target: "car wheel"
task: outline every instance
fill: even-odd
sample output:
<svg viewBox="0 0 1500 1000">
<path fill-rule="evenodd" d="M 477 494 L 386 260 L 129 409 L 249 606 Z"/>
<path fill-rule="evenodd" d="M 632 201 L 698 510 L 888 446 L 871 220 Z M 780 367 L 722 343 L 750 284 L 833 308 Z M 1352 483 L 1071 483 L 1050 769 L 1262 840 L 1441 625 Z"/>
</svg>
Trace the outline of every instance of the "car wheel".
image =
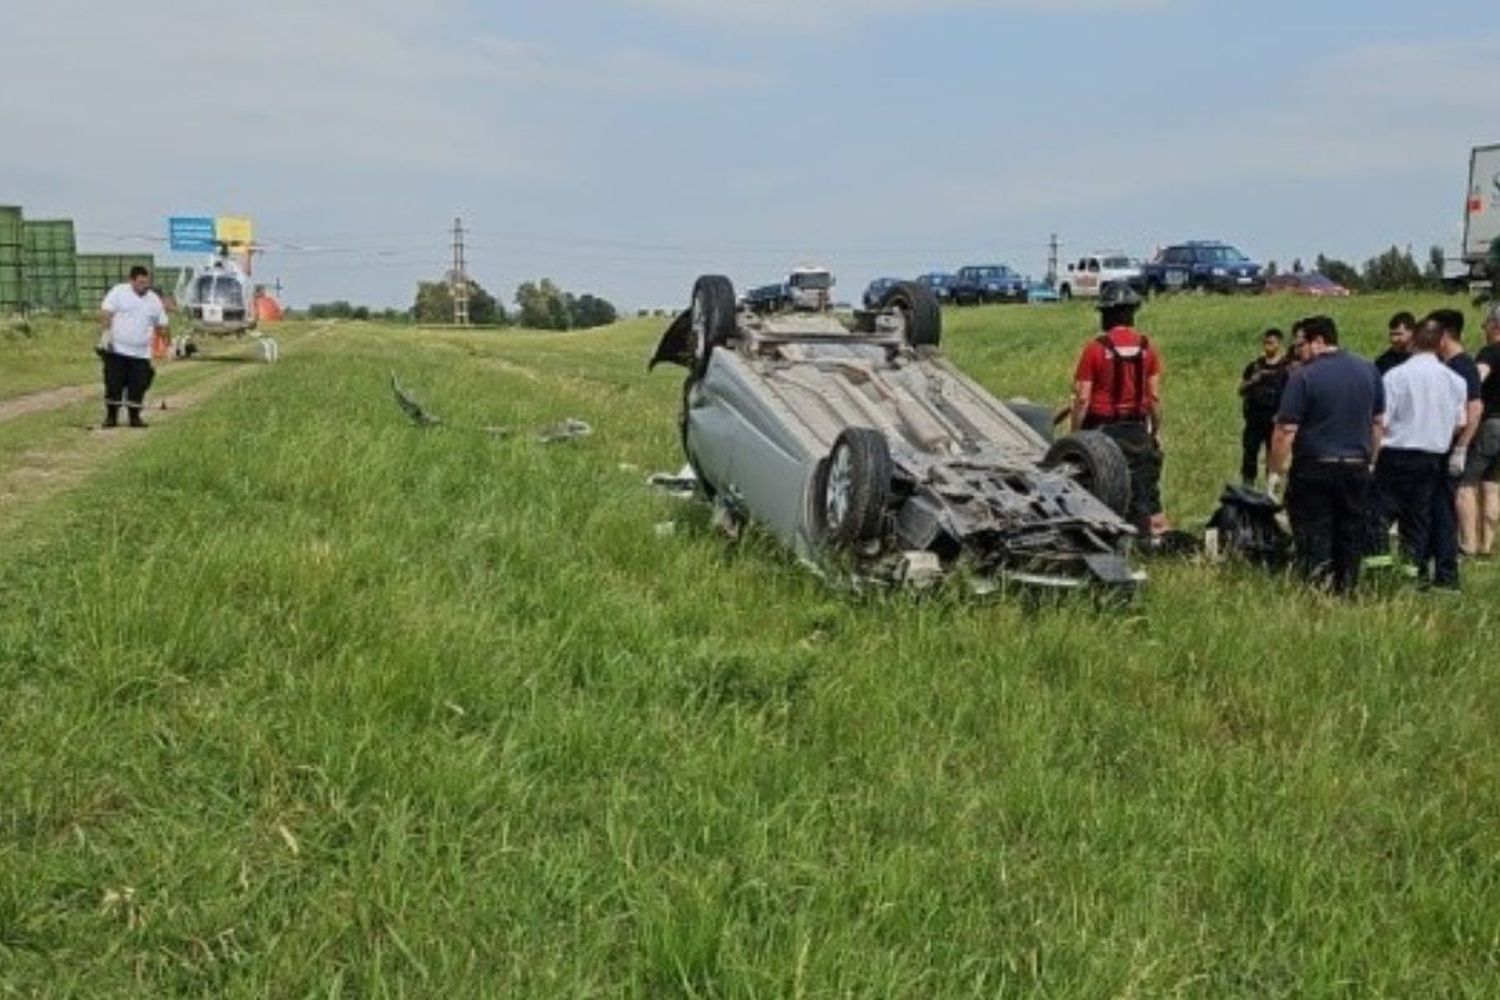
<svg viewBox="0 0 1500 1000">
<path fill-rule="evenodd" d="M 1063 472 L 1121 517 L 1128 516 L 1131 489 L 1129 469 L 1124 453 L 1112 439 L 1099 431 L 1081 431 L 1054 441 L 1041 464 L 1046 468 Z"/>
<path fill-rule="evenodd" d="M 941 310 L 936 298 L 927 286 L 912 282 L 900 282 L 887 291 L 881 300 L 881 308 L 899 314 L 904 322 L 905 338 L 911 347 L 937 347 L 941 341 L 942 325 Z"/>
<path fill-rule="evenodd" d="M 737 318 L 733 285 L 726 276 L 710 275 L 701 277 L 695 282 L 692 298 L 692 314 L 694 374 L 699 379 L 706 373 L 712 351 L 728 342 L 737 333 Z"/>
<path fill-rule="evenodd" d="M 866 428 L 847 428 L 838 438 L 821 471 L 816 502 L 824 541 L 835 547 L 854 547 L 878 539 L 883 531 L 885 509 L 890 493 L 893 468 L 887 441 L 879 432 Z"/>
</svg>

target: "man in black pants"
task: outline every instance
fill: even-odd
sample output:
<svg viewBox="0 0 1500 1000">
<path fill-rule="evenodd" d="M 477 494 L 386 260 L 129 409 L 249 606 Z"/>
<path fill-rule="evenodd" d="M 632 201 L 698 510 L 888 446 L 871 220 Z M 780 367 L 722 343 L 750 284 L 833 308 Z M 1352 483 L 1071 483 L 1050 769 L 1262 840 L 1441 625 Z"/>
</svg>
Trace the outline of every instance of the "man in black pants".
<svg viewBox="0 0 1500 1000">
<path fill-rule="evenodd" d="M 1261 452 L 1269 447 L 1282 392 L 1288 375 L 1288 358 L 1282 355 L 1283 334 L 1279 329 L 1271 328 L 1262 335 L 1262 355 L 1248 365 L 1244 371 L 1239 389 L 1243 418 L 1241 480 L 1246 487 L 1253 488 L 1257 480 Z"/>
<path fill-rule="evenodd" d="M 162 301 L 151 289 L 149 269 L 137 266 L 131 269 L 129 282 L 114 286 L 102 301 L 100 318 L 103 329 L 98 350 L 103 361 L 105 392 L 105 415 L 103 427 L 117 427 L 120 406 L 126 407 L 131 427 L 147 427 L 142 417 L 145 395 L 155 377 L 151 362 L 153 337 L 169 325 Z"/>
<path fill-rule="evenodd" d="M 1467 393 L 1466 423 L 1447 456 L 1448 476 L 1442 483 L 1434 500 L 1432 518 L 1432 541 L 1435 566 L 1432 583 L 1434 587 L 1454 591 L 1459 590 L 1459 561 L 1463 540 L 1461 526 L 1466 520 L 1473 525 L 1472 513 L 1477 507 L 1477 491 L 1460 489 L 1460 481 L 1466 468 L 1468 449 L 1476 437 L 1482 421 L 1482 378 L 1476 361 L 1464 350 L 1462 339 L 1465 322 L 1463 314 L 1457 310 L 1441 309 L 1429 314 L 1423 325 L 1436 327 L 1441 337 L 1438 354 L 1445 364 L 1465 382 Z"/>
<path fill-rule="evenodd" d="M 1449 479 L 1448 452 L 1467 423 L 1466 404 L 1467 388 L 1463 379 L 1437 357 L 1442 334 L 1434 324 L 1425 324 L 1412 336 L 1410 358 L 1387 373 L 1383 381 L 1386 399 L 1384 447 L 1380 451 L 1376 473 L 1381 506 L 1387 518 L 1398 524 L 1403 547 L 1424 586 L 1430 583 L 1435 551 L 1432 529 L 1435 497 Z"/>
<path fill-rule="evenodd" d="M 1311 359 L 1290 376 L 1276 420 L 1271 459 L 1271 490 L 1279 493 L 1283 475 L 1290 468 L 1286 497 L 1300 568 L 1310 580 L 1330 586 L 1336 594 L 1350 594 L 1356 587 L 1368 532 L 1371 467 L 1380 446 L 1381 422 L 1385 409 L 1384 386 L 1373 363 L 1340 350 L 1336 323 L 1326 316 L 1316 316 L 1301 323 Z"/>
<path fill-rule="evenodd" d="M 1103 287 L 1099 296 L 1100 333 L 1088 342 L 1076 367 L 1070 419 L 1071 430 L 1098 430 L 1113 439 L 1123 452 L 1129 468 L 1132 494 L 1128 518 L 1148 545 L 1167 529 L 1160 494 L 1162 463 L 1160 433 L 1162 420 L 1160 355 L 1150 341 L 1133 326 L 1141 299 L 1127 284 L 1110 282 Z"/>
</svg>

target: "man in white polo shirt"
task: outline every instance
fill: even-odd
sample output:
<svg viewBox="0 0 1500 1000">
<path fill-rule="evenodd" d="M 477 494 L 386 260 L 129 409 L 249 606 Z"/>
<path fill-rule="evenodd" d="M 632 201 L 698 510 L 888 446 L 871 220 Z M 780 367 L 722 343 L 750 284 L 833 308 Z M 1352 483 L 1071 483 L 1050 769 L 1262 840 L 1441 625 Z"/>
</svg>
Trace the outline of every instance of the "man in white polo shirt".
<svg viewBox="0 0 1500 1000">
<path fill-rule="evenodd" d="M 1444 540 L 1434 535 L 1446 529 L 1432 517 L 1435 498 L 1449 475 L 1448 454 L 1467 425 L 1467 383 L 1437 356 L 1443 333 L 1436 324 L 1421 325 L 1412 336 L 1410 359 L 1384 375 L 1386 401 L 1384 446 L 1378 458 L 1376 479 L 1383 511 L 1398 527 L 1404 551 L 1416 566 L 1420 583 L 1456 591 L 1460 581 L 1439 561 L 1437 579 L 1432 578 L 1433 566 Z"/>
<path fill-rule="evenodd" d="M 100 319 L 103 327 L 100 348 L 104 368 L 105 400 L 104 428 L 117 426 L 120 406 L 126 406 L 131 427 L 147 427 L 142 417 L 145 395 L 154 377 L 154 370 L 151 364 L 153 336 L 168 326 L 166 311 L 160 299 L 151 289 L 149 270 L 138 265 L 130 270 L 130 280 L 113 287 L 103 300 Z"/>
</svg>

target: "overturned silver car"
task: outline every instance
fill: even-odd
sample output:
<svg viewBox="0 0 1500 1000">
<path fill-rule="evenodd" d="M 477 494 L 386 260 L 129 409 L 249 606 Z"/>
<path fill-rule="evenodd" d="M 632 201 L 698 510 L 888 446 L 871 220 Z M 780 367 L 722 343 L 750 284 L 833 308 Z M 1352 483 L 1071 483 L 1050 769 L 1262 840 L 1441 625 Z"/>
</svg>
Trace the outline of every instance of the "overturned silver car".
<svg viewBox="0 0 1500 1000">
<path fill-rule="evenodd" d="M 1073 588 L 1093 583 L 1129 588 L 1144 579 L 1127 561 L 1134 530 L 1120 515 L 1129 498 L 1129 480 L 1124 456 L 1110 439 L 1091 431 L 1050 441 L 1051 413 L 1031 404 L 1002 404 L 938 353 L 942 314 L 929 288 L 912 282 L 892 286 L 875 311 L 857 312 L 849 324 L 833 313 L 826 300 L 774 312 L 737 308 L 734 289 L 724 276 L 704 276 L 694 284 L 691 307 L 667 329 L 650 364 L 675 363 L 688 369 L 680 420 L 683 446 L 701 492 L 731 518 L 759 522 L 818 568 L 848 570 L 858 579 L 922 584 L 958 571 L 984 590 L 1004 582 Z"/>
</svg>

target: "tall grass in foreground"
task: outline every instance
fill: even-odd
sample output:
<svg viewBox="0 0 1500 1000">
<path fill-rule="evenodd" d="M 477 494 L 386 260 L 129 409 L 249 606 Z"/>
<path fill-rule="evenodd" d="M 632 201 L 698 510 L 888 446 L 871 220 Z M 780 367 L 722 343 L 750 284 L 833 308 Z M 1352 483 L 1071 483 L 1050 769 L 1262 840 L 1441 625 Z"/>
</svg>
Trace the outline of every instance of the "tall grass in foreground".
<svg viewBox="0 0 1500 1000">
<path fill-rule="evenodd" d="M 162 432 L 0 549 L 0 991 L 56 995 L 975 996 L 1009 995 L 1492 995 L 1500 976 L 1500 773 L 1492 573 L 1474 572 L 1468 600 L 1441 604 L 1399 591 L 1341 605 L 1252 573 L 1161 564 L 1141 602 L 1124 612 L 890 595 L 851 600 L 828 592 L 761 535 L 727 548 L 697 511 L 646 493 L 643 473 L 676 465 L 676 375 L 643 376 L 654 328 L 634 326 L 586 337 L 420 335 L 363 327 L 324 337 Z M 1273 303 L 1207 300 L 1154 305 L 1145 317 L 1169 357 L 1169 501 L 1190 516 L 1205 513 L 1233 459 L 1233 384 Z M 953 317 L 952 352 L 999 393 L 1059 393 L 1089 317 L 1077 310 L 982 310 Z M 466 426 L 538 427 L 570 415 L 593 422 L 597 436 L 560 447 L 467 431 Z M 384 385 L 391 368 L 454 427 L 423 432 L 404 424 Z M 1368 340 L 1390 310 L 1379 300 L 1346 307 Z"/>
</svg>

